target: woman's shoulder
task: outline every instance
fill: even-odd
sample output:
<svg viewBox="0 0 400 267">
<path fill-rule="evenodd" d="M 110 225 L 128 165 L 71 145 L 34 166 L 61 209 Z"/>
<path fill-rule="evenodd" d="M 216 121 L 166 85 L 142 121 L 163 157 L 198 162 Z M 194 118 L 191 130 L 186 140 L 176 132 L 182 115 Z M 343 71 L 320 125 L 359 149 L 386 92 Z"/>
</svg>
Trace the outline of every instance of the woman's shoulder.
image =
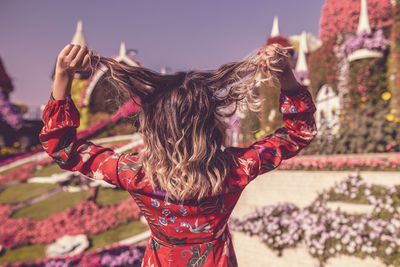
<svg viewBox="0 0 400 267">
<path fill-rule="evenodd" d="M 143 164 L 141 161 L 138 153 L 128 153 L 124 154 L 121 154 L 118 161 L 117 169 L 117 173 L 120 181 L 124 184 L 126 189 L 138 189 L 144 185 L 148 179 L 145 179 L 143 168 Z"/>
</svg>

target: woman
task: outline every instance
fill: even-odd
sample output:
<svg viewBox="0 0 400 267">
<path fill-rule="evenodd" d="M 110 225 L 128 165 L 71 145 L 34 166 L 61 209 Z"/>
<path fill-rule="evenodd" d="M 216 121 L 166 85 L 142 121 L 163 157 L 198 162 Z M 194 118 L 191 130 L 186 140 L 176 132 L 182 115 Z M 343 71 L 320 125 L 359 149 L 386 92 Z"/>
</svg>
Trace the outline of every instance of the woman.
<svg viewBox="0 0 400 267">
<path fill-rule="evenodd" d="M 85 175 L 111 183 L 129 191 L 147 220 L 152 233 L 143 261 L 143 266 L 237 266 L 227 221 L 242 191 L 248 183 L 258 176 L 277 167 L 282 160 L 295 156 L 299 151 L 311 142 L 316 133 L 313 115 L 315 108 L 310 95 L 306 88 L 298 84 L 288 64 L 286 49 L 276 45 L 261 48 L 256 56 L 240 62 L 225 64 L 215 71 L 199 71 L 183 72 L 170 75 L 161 75 L 143 68 L 126 66 L 107 58 L 100 58 L 100 62 L 108 67 L 110 71 L 107 75 L 113 88 L 124 95 L 133 98 L 141 107 L 139 118 L 139 131 L 144 141 L 144 149 L 138 154 L 118 154 L 109 149 L 76 138 L 76 129 L 79 125 L 79 114 L 69 95 L 74 72 L 84 69 L 95 59 L 85 46 L 67 45 L 58 56 L 52 96 L 43 113 L 44 128 L 39 136 L 44 148 L 63 169 L 81 172 Z M 285 126 L 247 148 L 229 148 L 222 150 L 224 131 L 223 118 L 234 113 L 238 105 L 251 110 L 259 110 L 260 103 L 254 90 L 260 79 L 280 81 L 282 89 L 280 103 Z"/>
</svg>

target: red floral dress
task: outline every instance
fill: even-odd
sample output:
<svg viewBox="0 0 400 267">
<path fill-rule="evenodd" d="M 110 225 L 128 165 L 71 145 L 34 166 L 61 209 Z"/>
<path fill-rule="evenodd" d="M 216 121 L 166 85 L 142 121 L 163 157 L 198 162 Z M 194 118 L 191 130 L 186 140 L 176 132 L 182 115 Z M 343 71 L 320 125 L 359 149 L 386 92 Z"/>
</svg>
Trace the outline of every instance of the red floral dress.
<svg viewBox="0 0 400 267">
<path fill-rule="evenodd" d="M 152 234 L 141 266 L 172 266 L 176 267 L 191 266 L 237 266 L 237 263 L 227 222 L 233 209 L 246 185 L 259 175 L 272 170 L 278 166 L 282 160 L 295 156 L 299 151 L 311 142 L 316 133 L 316 128 L 313 116 L 315 109 L 310 93 L 302 86 L 295 95 L 280 95 L 280 110 L 283 115 L 285 127 L 279 129 L 247 148 L 228 148 L 224 150 L 232 161 L 232 168 L 226 178 L 222 192 L 218 195 L 209 196 L 199 200 L 189 200 L 182 202 L 172 202 L 164 201 L 165 192 L 151 186 L 142 169 L 142 165 L 137 154 L 118 154 L 110 149 L 99 146 L 84 140 L 78 140 L 76 136 L 76 129 L 79 125 L 79 114 L 71 99 L 61 100 L 51 99 L 45 108 L 43 115 L 44 127 L 41 132 L 40 139 L 44 148 L 49 154 L 63 169 L 80 172 L 95 179 L 101 179 L 128 191 L 137 203 L 148 222 Z"/>
</svg>

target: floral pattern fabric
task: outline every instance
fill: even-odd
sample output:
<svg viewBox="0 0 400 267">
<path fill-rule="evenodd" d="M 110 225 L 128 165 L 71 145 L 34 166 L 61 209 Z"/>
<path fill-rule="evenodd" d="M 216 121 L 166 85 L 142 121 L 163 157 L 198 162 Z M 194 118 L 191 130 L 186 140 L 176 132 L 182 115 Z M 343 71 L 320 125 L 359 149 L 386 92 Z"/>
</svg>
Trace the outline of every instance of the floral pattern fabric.
<svg viewBox="0 0 400 267">
<path fill-rule="evenodd" d="M 128 191 L 136 202 L 147 220 L 152 234 L 148 243 L 142 266 L 150 267 L 157 266 L 194 266 L 237 266 L 230 233 L 227 224 L 230 215 L 246 185 L 259 175 L 274 169 L 284 160 L 294 156 L 303 148 L 311 142 L 316 133 L 316 128 L 313 116 L 315 109 L 311 96 L 305 87 L 301 87 L 295 95 L 280 94 L 280 108 L 285 125 L 247 148 L 228 148 L 224 150 L 231 159 L 231 169 L 225 180 L 224 186 L 220 194 L 207 196 L 200 200 L 186 200 L 182 202 L 167 201 L 163 190 L 152 187 L 144 173 L 137 154 L 118 154 L 111 150 L 84 140 L 78 140 L 76 136 L 76 129 L 79 125 L 79 114 L 71 99 L 61 100 L 51 99 L 45 108 L 43 115 L 44 127 L 41 132 L 40 139 L 44 148 L 49 154 L 63 169 L 80 172 L 95 179 L 101 179 Z"/>
</svg>

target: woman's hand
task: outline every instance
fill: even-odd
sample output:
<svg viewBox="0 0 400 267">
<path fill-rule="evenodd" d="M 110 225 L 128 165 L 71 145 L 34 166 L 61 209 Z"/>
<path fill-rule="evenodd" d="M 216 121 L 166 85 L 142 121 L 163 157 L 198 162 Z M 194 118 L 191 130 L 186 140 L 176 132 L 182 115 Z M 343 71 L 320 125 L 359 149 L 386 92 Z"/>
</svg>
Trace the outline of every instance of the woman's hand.
<svg viewBox="0 0 400 267">
<path fill-rule="evenodd" d="M 75 72 L 83 70 L 87 68 L 90 61 L 90 57 L 92 53 L 86 46 L 82 46 L 69 44 L 59 53 L 57 60 L 54 80 L 52 96 L 57 100 L 61 100 L 67 98 L 70 93 L 71 85 L 73 78 Z"/>
<path fill-rule="evenodd" d="M 300 86 L 293 73 L 289 63 L 289 56 L 288 49 L 283 48 L 281 45 L 273 44 L 265 47 L 265 52 L 267 64 L 272 73 L 276 76 L 280 83 L 282 90 L 287 93 L 292 93 L 296 91 Z"/>
<path fill-rule="evenodd" d="M 57 59 L 56 70 L 56 74 L 64 74 L 73 75 L 77 71 L 83 70 L 87 68 L 90 60 L 91 50 L 90 52 L 86 46 L 75 45 L 69 44 L 60 52 Z"/>
</svg>

